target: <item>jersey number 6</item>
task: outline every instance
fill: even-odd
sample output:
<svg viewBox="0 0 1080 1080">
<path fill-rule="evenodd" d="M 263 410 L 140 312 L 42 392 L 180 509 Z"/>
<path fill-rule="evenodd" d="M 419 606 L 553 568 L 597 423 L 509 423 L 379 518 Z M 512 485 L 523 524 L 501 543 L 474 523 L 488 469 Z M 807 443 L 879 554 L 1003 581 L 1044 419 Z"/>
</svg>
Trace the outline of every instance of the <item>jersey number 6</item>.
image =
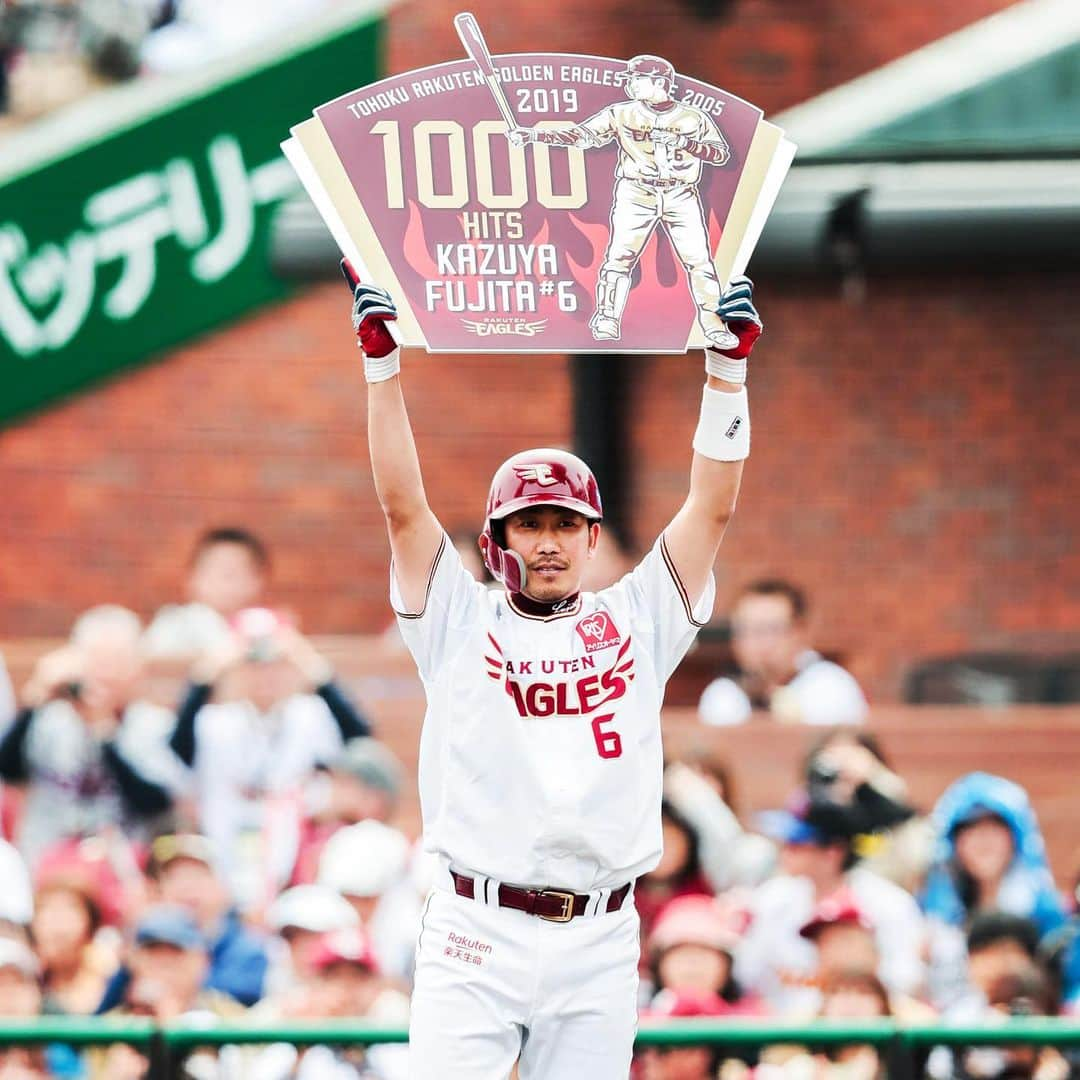
<svg viewBox="0 0 1080 1080">
<path fill-rule="evenodd" d="M 597 749 L 600 757 L 605 758 L 616 758 L 622 755 L 622 748 L 621 739 L 618 733 L 614 731 L 602 731 L 602 725 L 614 719 L 615 713 L 596 715 L 591 725 Z"/>
</svg>

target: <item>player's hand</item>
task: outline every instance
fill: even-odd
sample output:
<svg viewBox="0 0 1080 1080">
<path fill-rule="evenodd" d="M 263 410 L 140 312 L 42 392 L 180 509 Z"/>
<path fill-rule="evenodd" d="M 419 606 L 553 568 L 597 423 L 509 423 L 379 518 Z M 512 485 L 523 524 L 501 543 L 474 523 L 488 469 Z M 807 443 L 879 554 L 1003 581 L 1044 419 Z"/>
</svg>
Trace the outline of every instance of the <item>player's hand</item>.
<svg viewBox="0 0 1080 1080">
<path fill-rule="evenodd" d="M 197 656 L 193 662 L 189 674 L 192 681 L 205 685 L 213 685 L 220 681 L 226 674 L 238 667 L 247 659 L 250 648 L 248 639 L 231 628 L 225 640 L 211 649 L 206 650 Z"/>
<path fill-rule="evenodd" d="M 342 259 L 340 264 L 343 274 L 353 294 L 352 324 L 365 356 L 375 359 L 387 356 L 398 347 L 385 323 L 397 319 L 397 310 L 389 293 L 379 287 L 362 283 L 348 259 Z"/>
<path fill-rule="evenodd" d="M 763 332 L 763 324 L 752 300 L 754 285 L 747 276 L 740 276 L 733 279 L 728 288 L 721 297 L 717 313 L 738 340 L 737 346 L 711 350 L 731 359 L 742 360 L 749 356 L 757 340 Z"/>
<path fill-rule="evenodd" d="M 654 144 L 666 146 L 675 149 L 683 149 L 688 145 L 689 141 L 686 136 L 674 131 L 663 129 L 653 129 L 651 138 Z"/>
<path fill-rule="evenodd" d="M 36 708 L 55 697 L 67 697 L 75 700 L 79 697 L 84 679 L 85 659 L 83 652 L 75 646 L 67 645 L 46 654 L 37 661 L 31 677 L 25 685 L 22 696 L 23 704 L 31 708 Z"/>
<path fill-rule="evenodd" d="M 509 142 L 516 147 L 522 147 L 528 143 L 537 141 L 537 137 L 535 129 L 529 128 L 516 127 L 507 131 L 506 136 Z"/>
<path fill-rule="evenodd" d="M 333 679 L 334 671 L 332 666 L 296 628 L 286 623 L 281 623 L 274 632 L 274 640 L 280 654 L 292 664 L 302 675 L 312 690 L 324 685 Z"/>
</svg>

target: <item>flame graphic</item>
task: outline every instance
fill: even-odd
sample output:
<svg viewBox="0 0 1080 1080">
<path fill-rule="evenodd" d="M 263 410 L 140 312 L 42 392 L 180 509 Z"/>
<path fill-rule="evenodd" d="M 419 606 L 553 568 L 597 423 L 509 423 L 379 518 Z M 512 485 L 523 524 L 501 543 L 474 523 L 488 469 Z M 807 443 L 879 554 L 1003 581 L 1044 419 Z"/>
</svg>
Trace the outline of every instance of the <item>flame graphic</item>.
<svg viewBox="0 0 1080 1080">
<path fill-rule="evenodd" d="M 654 288 L 667 289 L 676 284 L 682 272 L 670 241 L 663 229 L 663 225 L 658 225 L 649 238 L 635 268 L 633 287 L 643 286 L 650 290 Z M 568 248 L 564 252 L 572 274 L 579 285 L 587 290 L 591 290 L 596 279 L 608 241 L 609 229 L 606 224 L 584 222 L 572 213 L 567 215 L 577 234 L 578 239 L 583 240 L 589 251 L 587 262 L 579 262 Z"/>
<path fill-rule="evenodd" d="M 440 277 L 437 266 L 431 255 L 421 215 L 416 203 L 409 199 L 409 215 L 402 243 L 402 248 L 406 263 L 421 279 L 436 279 Z"/>
<path fill-rule="evenodd" d="M 723 234 L 722 224 L 718 218 L 714 208 L 710 206 L 708 220 L 708 229 L 710 252 L 714 257 Z"/>
</svg>

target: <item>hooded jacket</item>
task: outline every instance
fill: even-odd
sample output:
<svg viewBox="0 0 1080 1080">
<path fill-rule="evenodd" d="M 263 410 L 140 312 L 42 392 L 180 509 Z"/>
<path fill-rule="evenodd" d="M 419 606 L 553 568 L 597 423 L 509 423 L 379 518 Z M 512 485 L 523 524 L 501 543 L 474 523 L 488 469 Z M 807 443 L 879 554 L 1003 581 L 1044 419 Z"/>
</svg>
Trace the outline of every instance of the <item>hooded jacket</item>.
<svg viewBox="0 0 1080 1080">
<path fill-rule="evenodd" d="M 1010 780 L 976 771 L 951 784 L 934 808 L 932 819 L 937 837 L 934 858 L 920 900 L 925 913 L 950 925 L 963 926 L 970 916 L 958 891 L 958 868 L 955 857 L 955 834 L 961 824 L 988 812 L 998 816 L 1010 827 L 1014 841 L 1014 857 L 1002 880 L 995 902 L 996 908 L 1035 921 L 1041 936 L 1059 927 L 1065 921 L 1065 913 L 1048 865 L 1044 843 L 1036 817 L 1025 790 Z"/>
</svg>

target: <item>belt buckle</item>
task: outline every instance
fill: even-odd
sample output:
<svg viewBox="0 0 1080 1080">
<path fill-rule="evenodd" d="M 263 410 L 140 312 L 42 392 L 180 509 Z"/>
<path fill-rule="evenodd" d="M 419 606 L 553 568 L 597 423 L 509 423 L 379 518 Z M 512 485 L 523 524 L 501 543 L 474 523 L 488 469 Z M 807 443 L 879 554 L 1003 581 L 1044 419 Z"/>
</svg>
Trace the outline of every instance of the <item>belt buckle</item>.
<svg viewBox="0 0 1080 1080">
<path fill-rule="evenodd" d="M 556 915 L 547 915 L 541 914 L 539 917 L 547 921 L 558 923 L 566 923 L 572 920 L 574 914 L 573 910 L 575 897 L 575 893 L 556 890 L 546 889 L 540 892 L 539 896 L 548 897 L 559 897 L 563 903 L 563 911 Z"/>
</svg>

